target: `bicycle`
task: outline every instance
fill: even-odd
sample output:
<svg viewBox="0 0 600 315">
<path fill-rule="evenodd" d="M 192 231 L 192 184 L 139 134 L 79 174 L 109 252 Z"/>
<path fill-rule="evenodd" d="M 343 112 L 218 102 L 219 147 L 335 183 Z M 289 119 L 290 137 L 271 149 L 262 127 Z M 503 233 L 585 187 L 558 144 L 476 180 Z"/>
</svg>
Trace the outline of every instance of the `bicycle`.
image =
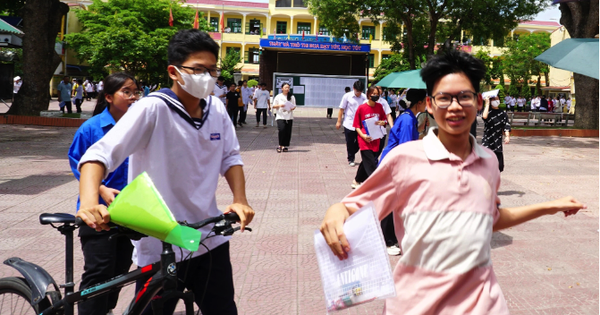
<svg viewBox="0 0 600 315">
<path fill-rule="evenodd" d="M 50 225 L 65 236 L 65 283 L 58 285 L 48 272 L 41 267 L 33 263 L 25 261 L 17 257 L 7 259 L 3 263 L 18 270 L 23 277 L 8 277 L 0 279 L 0 314 L 10 314 L 73 315 L 75 303 L 101 295 L 123 287 L 141 279 L 148 279 L 143 289 L 137 292 L 123 314 L 128 315 L 140 315 L 151 301 L 155 314 L 162 314 L 164 301 L 174 298 L 183 300 L 186 308 L 186 315 L 194 315 L 193 309 L 194 297 L 192 291 L 180 292 L 176 290 L 178 278 L 175 256 L 171 243 L 162 242 L 163 250 L 160 261 L 115 277 L 103 283 L 97 284 L 80 291 L 74 292 L 73 271 L 73 231 L 85 223 L 71 214 L 61 213 L 45 213 L 40 215 L 39 220 L 42 225 Z M 220 235 L 230 236 L 241 228 L 231 226 L 240 220 L 236 213 L 229 213 L 206 219 L 196 223 L 177 222 L 180 224 L 196 229 L 215 223 L 211 230 L 200 244 L 209 238 Z M 134 239 L 147 236 L 125 228 L 117 227 L 121 230 L 113 236 L 123 235 Z M 163 292 L 160 299 L 153 299 L 162 288 Z M 60 288 L 64 288 L 64 298 L 61 294 Z M 253 231 L 246 226 L 247 231 Z"/>
</svg>

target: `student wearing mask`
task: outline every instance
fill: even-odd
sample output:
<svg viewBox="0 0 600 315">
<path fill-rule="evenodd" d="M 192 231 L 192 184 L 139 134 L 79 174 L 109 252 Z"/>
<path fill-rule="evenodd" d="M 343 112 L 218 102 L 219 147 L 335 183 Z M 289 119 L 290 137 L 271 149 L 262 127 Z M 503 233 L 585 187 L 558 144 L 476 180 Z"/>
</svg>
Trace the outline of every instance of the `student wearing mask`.
<svg viewBox="0 0 600 315">
<path fill-rule="evenodd" d="M 511 127 L 506 112 L 499 109 L 500 102 L 498 98 L 499 97 L 485 98 L 485 106 L 482 114 L 482 118 L 484 122 L 484 128 L 482 140 L 482 145 L 494 152 L 498 160 L 499 171 L 502 172 L 504 168 L 504 163 L 502 139 L 503 133 L 505 134 L 504 143 L 507 144 L 510 142 L 510 133 Z"/>
<path fill-rule="evenodd" d="M 131 105 L 139 98 L 140 94 L 133 76 L 123 72 L 117 72 L 105 78 L 106 85 L 104 90 L 99 94 L 93 117 L 84 122 L 76 132 L 68 153 L 71 169 L 77 180 L 81 179 L 78 165 L 82 157 L 89 148 L 108 133 L 128 110 Z M 131 257 L 133 249 L 130 239 L 120 237 L 111 239 L 110 237 L 116 234 L 116 230 L 98 232 L 84 224 L 79 229 L 79 234 L 84 260 L 84 270 L 79 289 L 83 290 L 95 284 L 104 282 L 128 271 L 132 263 Z M 128 164 L 127 158 L 114 171 L 108 174 L 99 187 L 99 203 L 106 206 L 110 205 L 116 196 L 127 184 Z M 111 312 L 117 305 L 119 290 L 103 295 L 81 302 L 77 305 L 79 314 L 104 315 Z M 80 202 L 78 198 L 77 211 L 80 207 Z"/>
</svg>

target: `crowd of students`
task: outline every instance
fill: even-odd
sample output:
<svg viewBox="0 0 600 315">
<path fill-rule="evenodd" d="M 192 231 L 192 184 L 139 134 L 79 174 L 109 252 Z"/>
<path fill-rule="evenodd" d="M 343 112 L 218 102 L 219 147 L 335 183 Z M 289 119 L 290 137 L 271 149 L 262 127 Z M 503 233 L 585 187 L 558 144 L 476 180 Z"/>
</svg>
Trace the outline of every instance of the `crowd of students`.
<svg viewBox="0 0 600 315">
<path fill-rule="evenodd" d="M 510 95 L 505 95 L 504 101 L 507 111 L 517 111 L 521 112 L 525 111 L 538 112 L 563 113 L 567 113 L 574 114 L 574 108 L 573 103 L 570 97 L 566 97 L 562 95 L 554 97 L 547 97 L 543 95 L 527 99 L 522 96 L 515 97 Z"/>
<path fill-rule="evenodd" d="M 570 215 L 586 207 L 570 197 L 535 205 L 513 208 L 501 207 L 498 195 L 500 172 L 492 150 L 480 146 L 468 132 L 484 102 L 479 96 L 479 84 L 485 72 L 483 64 L 468 53 L 451 50 L 428 61 L 421 73 L 428 90 L 410 90 L 397 101 L 403 104 L 404 113 L 394 120 L 383 101 L 381 88 L 369 87 L 365 96 L 363 82 L 357 81 L 341 101 L 336 128 L 345 127 L 349 165 L 355 166 L 355 153 L 361 151 L 362 184 L 341 201 L 327 209 L 320 230 L 338 259 L 347 259 L 352 250 L 343 233 L 344 221 L 367 202 L 374 202 L 380 221 L 388 217 L 395 226 L 391 231 L 402 257 L 393 272 L 398 296 L 386 300 L 384 314 L 508 314 L 508 309 L 492 268 L 490 253 L 491 233 L 545 215 L 560 212 Z M 110 217 L 107 207 L 126 184 L 143 172 L 147 172 L 177 221 L 196 222 L 222 213 L 217 207 L 215 195 L 220 175 L 226 178 L 233 196 L 232 203 L 223 210 L 238 213 L 242 230 L 253 220 L 254 212 L 246 197 L 243 164 L 235 127 L 244 125 L 248 105 L 257 107 L 257 128 L 262 114 L 265 127 L 265 108 L 276 111 L 279 131 L 278 152 L 286 152 L 289 145 L 295 101 L 287 83 L 271 103 L 265 84 L 251 94 L 244 81 L 226 88 L 217 68 L 219 46 L 207 33 L 194 29 L 178 31 L 169 42 L 167 74 L 174 83 L 170 88 L 162 88 L 142 98 L 135 78 L 125 73 L 113 73 L 105 79 L 106 85 L 98 97 L 96 114 L 79 128 L 69 151 L 70 165 L 80 184 L 77 214 L 89 228 L 80 229 L 80 240 L 84 256 L 84 270 L 80 288 L 107 280 L 128 269 L 133 262 L 141 268 L 159 260 L 162 247 L 157 239 L 147 238 L 132 242 L 111 240 Z M 237 314 L 228 237 L 214 236 L 204 242 L 205 247 L 193 253 L 175 250 L 179 270 L 180 290 L 191 290 L 202 314 Z M 111 314 L 119 293 L 114 293 L 79 304 L 79 314 Z M 383 147 L 385 140 L 371 139 L 362 121 L 373 117 L 379 126 L 392 126 L 387 147 Z M 418 114 L 426 110 L 430 121 L 426 136 L 419 140 Z M 175 302 L 165 305 L 164 314 L 173 314 Z M 137 282 L 136 290 L 142 290 L 147 280 Z M 484 113 L 494 117 L 487 104 Z M 206 238 L 208 230 L 202 228 L 202 238 Z M 489 103 L 496 109 L 497 99 Z"/>
</svg>

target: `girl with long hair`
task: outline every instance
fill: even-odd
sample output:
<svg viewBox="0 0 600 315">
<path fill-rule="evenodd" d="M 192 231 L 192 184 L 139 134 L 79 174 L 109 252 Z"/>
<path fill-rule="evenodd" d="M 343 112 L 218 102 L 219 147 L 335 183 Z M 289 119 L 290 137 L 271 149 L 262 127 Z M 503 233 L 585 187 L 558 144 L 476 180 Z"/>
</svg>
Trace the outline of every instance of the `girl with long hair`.
<svg viewBox="0 0 600 315">
<path fill-rule="evenodd" d="M 279 145 L 277 149 L 277 153 L 287 152 L 289 147 L 291 138 L 293 121 L 293 112 L 296 107 L 296 101 L 290 90 L 290 83 L 283 83 L 281 87 L 282 92 L 275 97 L 272 107 L 275 111 L 277 124 L 279 133 Z"/>
</svg>

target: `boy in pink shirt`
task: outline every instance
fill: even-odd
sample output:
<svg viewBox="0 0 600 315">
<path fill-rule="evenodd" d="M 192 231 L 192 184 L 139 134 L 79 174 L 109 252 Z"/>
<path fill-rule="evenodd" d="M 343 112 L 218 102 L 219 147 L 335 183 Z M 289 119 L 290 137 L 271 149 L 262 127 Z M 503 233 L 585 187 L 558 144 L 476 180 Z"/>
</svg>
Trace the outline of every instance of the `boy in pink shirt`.
<svg viewBox="0 0 600 315">
<path fill-rule="evenodd" d="M 321 226 L 321 231 L 334 254 L 340 259 L 346 259 L 351 248 L 344 235 L 343 224 L 348 217 L 369 201 L 374 201 L 380 220 L 393 212 L 396 236 L 401 243 L 403 255 L 394 270 L 397 296 L 386 300 L 384 314 L 508 314 L 507 304 L 494 274 L 490 257 L 492 232 L 519 224 L 543 215 L 563 212 L 568 216 L 586 207 L 571 197 L 534 205 L 511 208 L 499 208 L 500 201 L 497 194 L 500 183 L 498 163 L 493 152 L 479 145 L 469 133 L 470 128 L 483 104 L 478 96 L 479 84 L 485 73 L 485 68 L 480 61 L 467 53 L 451 50 L 430 60 L 420 73 L 427 86 L 427 111 L 434 116 L 439 128 L 430 130 L 423 140 L 408 142 L 394 148 L 367 181 L 337 204 L 329 208 Z"/>
</svg>

